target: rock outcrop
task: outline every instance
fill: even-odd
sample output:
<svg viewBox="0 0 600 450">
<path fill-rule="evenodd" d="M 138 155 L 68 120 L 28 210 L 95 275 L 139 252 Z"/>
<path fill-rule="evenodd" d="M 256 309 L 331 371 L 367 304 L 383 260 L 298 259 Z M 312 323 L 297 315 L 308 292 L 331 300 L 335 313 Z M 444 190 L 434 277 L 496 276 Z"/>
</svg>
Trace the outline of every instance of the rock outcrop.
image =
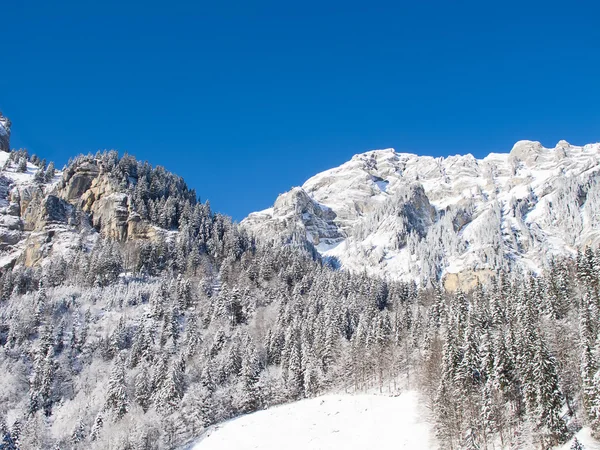
<svg viewBox="0 0 600 450">
<path fill-rule="evenodd" d="M 279 196 L 271 210 L 260 213 L 247 219 L 248 223 L 256 223 L 259 230 L 265 235 L 280 236 L 284 242 L 288 242 L 298 235 L 305 236 L 309 243 L 316 245 L 324 244 L 328 245 L 339 241 L 343 236 L 335 223 L 336 215 L 330 208 L 321 205 L 310 198 L 304 189 L 297 187 L 286 193 Z M 277 220 L 267 220 L 275 216 Z"/>
<path fill-rule="evenodd" d="M 81 239 L 88 237 L 93 240 L 100 236 L 121 241 L 129 239 L 142 239 L 155 240 L 165 236 L 166 231 L 150 224 L 133 211 L 129 194 L 96 162 L 85 162 L 64 173 L 58 173 L 54 180 L 47 182 L 35 181 L 34 175 L 38 168 L 29 162 L 27 172 L 18 172 L 14 163 L 8 164 L 0 175 L 0 267 L 16 263 L 32 266 L 47 260 L 55 251 L 66 252 L 78 246 Z M 1 159 L 2 167 L 7 162 L 9 153 L 4 153 Z"/>
<path fill-rule="evenodd" d="M 6 117 L 0 112 L 0 151 L 10 152 L 10 140 L 11 124 L 10 120 Z"/>
</svg>

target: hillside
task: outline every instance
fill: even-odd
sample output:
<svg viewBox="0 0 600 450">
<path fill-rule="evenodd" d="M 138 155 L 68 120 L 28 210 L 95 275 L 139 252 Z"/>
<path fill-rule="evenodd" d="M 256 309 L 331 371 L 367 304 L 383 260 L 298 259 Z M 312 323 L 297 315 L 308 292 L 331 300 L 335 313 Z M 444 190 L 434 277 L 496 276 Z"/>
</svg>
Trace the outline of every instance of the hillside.
<svg viewBox="0 0 600 450">
<path fill-rule="evenodd" d="M 242 224 L 262 236 L 279 236 L 280 243 L 309 242 L 323 255 L 344 268 L 407 281 L 414 280 L 424 285 L 442 278 L 451 290 L 459 286 L 469 289 L 479 279 L 486 280 L 499 270 L 519 269 L 539 273 L 553 255 L 574 255 L 577 248 L 598 243 L 600 239 L 600 143 L 577 147 L 561 140 L 554 148 L 544 148 L 539 142 L 519 141 L 509 153 L 489 155 L 479 161 L 471 155 L 436 158 L 396 152 L 392 149 L 371 151 L 355 156 L 345 164 L 316 175 L 299 187 L 279 196 L 272 208 L 249 215 Z"/>
<path fill-rule="evenodd" d="M 252 449 L 273 450 L 287 449 L 292 450 L 332 450 L 336 449 L 359 450 L 375 447 L 381 450 L 403 449 L 408 450 L 432 450 L 438 448 L 431 433 L 431 427 L 423 418 L 424 411 L 419 409 L 418 396 L 413 392 L 407 392 L 397 397 L 391 397 L 368 395 L 329 395 L 272 408 L 241 417 L 218 426 L 206 433 L 202 440 L 193 446 L 190 450 L 248 450 Z"/>
</svg>

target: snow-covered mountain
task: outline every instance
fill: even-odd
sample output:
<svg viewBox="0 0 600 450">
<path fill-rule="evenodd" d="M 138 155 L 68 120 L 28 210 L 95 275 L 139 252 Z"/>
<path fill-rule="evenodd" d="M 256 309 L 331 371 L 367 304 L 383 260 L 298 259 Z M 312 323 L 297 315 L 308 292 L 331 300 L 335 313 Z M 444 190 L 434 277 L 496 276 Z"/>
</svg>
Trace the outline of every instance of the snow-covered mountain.
<svg viewBox="0 0 600 450">
<path fill-rule="evenodd" d="M 600 144 L 575 146 L 561 140 L 554 148 L 544 148 L 539 142 L 518 141 L 509 153 L 493 153 L 480 160 L 470 155 L 437 158 L 397 152 L 392 149 L 376 150 L 356 155 L 348 162 L 310 178 L 303 185 L 279 196 L 272 208 L 250 215 L 241 223 L 262 236 L 277 236 L 285 242 L 310 243 L 324 256 L 340 263 L 343 268 L 383 275 L 398 279 L 426 282 L 435 278 L 443 279 L 449 289 L 462 285 L 471 286 L 477 279 L 486 278 L 496 270 L 517 267 L 538 272 L 552 255 L 574 253 L 578 247 L 598 242 L 600 235 Z"/>
</svg>

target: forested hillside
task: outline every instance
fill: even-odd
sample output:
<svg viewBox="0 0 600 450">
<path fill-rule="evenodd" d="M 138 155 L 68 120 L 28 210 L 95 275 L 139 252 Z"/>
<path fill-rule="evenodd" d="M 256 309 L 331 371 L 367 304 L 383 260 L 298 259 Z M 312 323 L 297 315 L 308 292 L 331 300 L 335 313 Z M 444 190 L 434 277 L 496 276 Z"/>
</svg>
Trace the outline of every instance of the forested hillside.
<svg viewBox="0 0 600 450">
<path fill-rule="evenodd" d="M 147 449 L 174 448 L 190 442 L 211 424 L 273 405 L 332 391 L 420 389 L 430 403 L 435 430 L 443 449 L 550 448 L 586 424 L 600 434 L 600 357 L 597 342 L 600 307 L 600 252 L 587 246 L 575 258 L 550 259 L 541 274 L 496 272 L 489 283 L 467 292 L 448 293 L 436 284 L 429 287 L 337 270 L 322 260 L 310 245 L 294 247 L 256 237 L 200 201 L 179 177 L 130 157 L 108 152 L 74 158 L 55 183 L 44 178 L 42 204 L 62 205 L 36 228 L 28 229 L 28 214 L 20 214 L 22 239 L 2 251 L 15 256 L 42 232 L 46 239 L 32 260 L 17 255 L 2 271 L 0 283 L 0 428 L 3 448 Z M 22 153 L 6 165 L 7 193 L 19 188 L 15 165 L 24 157 L 26 171 L 41 163 Z M 81 237 L 66 249 L 58 244 L 62 232 Z M 14 203 L 8 194 L 6 209 Z"/>
</svg>

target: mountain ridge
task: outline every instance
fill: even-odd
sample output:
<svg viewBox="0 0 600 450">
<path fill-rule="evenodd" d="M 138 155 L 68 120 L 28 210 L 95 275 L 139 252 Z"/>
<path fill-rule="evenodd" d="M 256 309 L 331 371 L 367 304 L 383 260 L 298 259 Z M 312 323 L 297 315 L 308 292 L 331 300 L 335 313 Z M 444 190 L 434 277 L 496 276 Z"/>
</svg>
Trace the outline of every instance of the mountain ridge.
<svg viewBox="0 0 600 450">
<path fill-rule="evenodd" d="M 337 259 L 343 268 L 426 284 L 444 278 L 448 287 L 472 286 L 498 269 L 516 267 L 537 272 L 555 255 L 574 254 L 576 248 L 599 242 L 600 235 L 597 231 L 599 200 L 600 144 L 572 145 L 561 139 L 554 148 L 546 148 L 536 141 L 517 141 L 509 153 L 492 153 L 479 160 L 470 154 L 442 157 L 420 156 L 391 149 L 374 150 L 355 155 L 346 163 L 312 176 L 301 186 L 279 196 L 272 208 L 251 214 L 242 221 L 242 225 L 262 236 L 276 235 L 283 243 L 304 241 L 313 245 L 323 257 Z"/>
</svg>

